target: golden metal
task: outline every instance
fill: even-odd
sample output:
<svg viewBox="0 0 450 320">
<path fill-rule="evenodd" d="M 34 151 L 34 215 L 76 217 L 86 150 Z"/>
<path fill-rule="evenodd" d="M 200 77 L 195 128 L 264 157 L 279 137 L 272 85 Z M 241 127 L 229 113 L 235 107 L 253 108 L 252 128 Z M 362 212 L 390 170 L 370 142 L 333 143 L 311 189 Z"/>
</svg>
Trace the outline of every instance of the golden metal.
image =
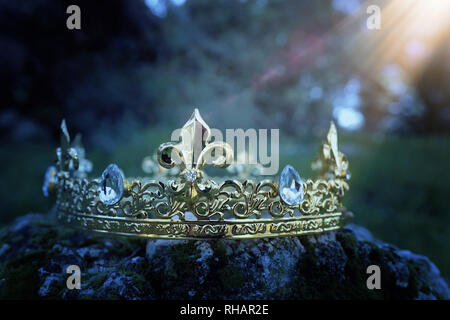
<svg viewBox="0 0 450 320">
<path fill-rule="evenodd" d="M 319 180 L 303 180 L 304 197 L 298 206 L 287 205 L 279 196 L 278 183 L 268 179 L 256 181 L 240 177 L 208 179 L 201 169 L 210 161 L 216 167 L 225 169 L 233 160 L 233 151 L 229 145 L 223 142 L 210 142 L 210 129 L 196 108 L 191 117 L 181 130 L 181 141 L 177 143 L 172 142 L 162 143 L 157 152 L 157 162 L 164 168 L 174 168 L 178 163 L 181 172 L 175 177 L 165 176 L 158 174 L 154 178 L 124 179 L 124 191 L 120 201 L 113 205 L 107 205 L 99 200 L 98 188 L 101 183 L 99 179 L 90 179 L 76 174 L 78 157 L 71 149 L 69 135 L 64 120 L 61 127 L 62 131 L 61 147 L 58 152 L 58 168 L 57 177 L 49 187 L 49 191 L 56 190 L 58 216 L 62 221 L 87 230 L 111 234 L 151 238 L 176 239 L 211 239 L 216 238 L 235 239 L 288 236 L 319 233 L 337 229 L 347 222 L 344 218 L 345 209 L 342 205 L 341 199 L 349 188 L 347 181 L 349 177 L 347 158 L 338 150 L 336 126 L 332 123 L 319 157 L 313 164 L 314 168 L 319 170 Z M 216 159 L 211 159 L 214 152 Z"/>
</svg>

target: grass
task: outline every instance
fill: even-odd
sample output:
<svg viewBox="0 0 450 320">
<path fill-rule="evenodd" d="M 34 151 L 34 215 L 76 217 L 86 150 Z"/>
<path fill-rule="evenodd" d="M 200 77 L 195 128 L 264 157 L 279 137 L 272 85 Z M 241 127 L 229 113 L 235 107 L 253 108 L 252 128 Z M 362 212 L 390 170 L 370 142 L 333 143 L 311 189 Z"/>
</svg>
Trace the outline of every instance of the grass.
<svg viewBox="0 0 450 320">
<path fill-rule="evenodd" d="M 341 137 L 340 147 L 348 156 L 352 173 L 351 190 L 345 197 L 345 204 L 355 215 L 355 222 L 368 228 L 377 237 L 405 249 L 428 256 L 439 268 L 444 276 L 450 277 L 450 226 L 450 210 L 448 204 L 450 192 L 450 140 L 446 137 L 431 137 L 409 138 L 356 135 L 345 135 Z M 48 144 L 17 144 L 7 146 L 1 150 L 0 164 L 3 169 L 0 173 L 0 194 L 3 210 L 0 220 L 0 224 L 6 224 L 19 215 L 29 212 L 44 212 L 50 209 L 54 200 L 42 197 L 41 188 L 44 171 L 53 159 L 55 146 Z M 87 155 L 94 163 L 93 176 L 99 176 L 108 163 L 117 163 L 127 175 L 143 175 L 140 167 L 142 158 L 152 153 L 160 143 L 168 140 L 168 130 L 161 128 L 154 128 L 132 136 L 118 145 L 113 152 L 107 152 L 103 149 L 87 150 Z M 303 140 L 280 136 L 280 170 L 288 163 L 296 167 L 303 178 L 311 175 L 310 163 L 317 153 L 321 142 L 315 139 Z"/>
</svg>

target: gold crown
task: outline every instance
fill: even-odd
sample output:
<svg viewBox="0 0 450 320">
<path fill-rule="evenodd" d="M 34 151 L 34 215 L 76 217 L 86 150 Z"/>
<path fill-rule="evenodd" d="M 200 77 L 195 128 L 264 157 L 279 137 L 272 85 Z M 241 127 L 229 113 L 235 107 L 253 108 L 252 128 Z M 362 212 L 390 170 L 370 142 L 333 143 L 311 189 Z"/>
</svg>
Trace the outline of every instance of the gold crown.
<svg viewBox="0 0 450 320">
<path fill-rule="evenodd" d="M 267 179 L 252 180 L 242 176 L 209 178 L 202 169 L 212 158 L 212 154 L 223 154 L 210 162 L 217 168 L 227 168 L 233 161 L 233 150 L 227 143 L 218 141 L 211 142 L 210 129 L 196 108 L 193 115 L 181 130 L 181 143 L 170 142 L 160 145 L 156 157 L 147 157 L 143 163 L 143 169 L 152 176 L 141 178 L 125 178 L 123 172 L 114 164 L 109 165 L 99 179 L 88 179 L 87 174 L 92 168 L 92 163 L 85 158 L 79 135 L 72 144 L 64 119 L 61 125 L 61 145 L 56 152 L 56 165 L 47 169 L 43 189 L 44 195 L 56 193 L 57 218 L 67 223 L 88 230 L 112 234 L 152 238 L 175 239 L 200 239 L 229 238 L 234 239 L 287 236 L 319 233 L 337 229 L 345 224 L 350 216 L 342 205 L 341 199 L 349 187 L 347 181 L 350 177 L 347 158 L 338 150 L 336 127 L 332 122 L 326 140 L 318 158 L 313 162 L 313 169 L 320 171 L 317 180 L 303 180 L 291 165 L 285 167 L 278 182 Z M 239 172 L 252 172 L 257 166 L 248 166 Z"/>
</svg>

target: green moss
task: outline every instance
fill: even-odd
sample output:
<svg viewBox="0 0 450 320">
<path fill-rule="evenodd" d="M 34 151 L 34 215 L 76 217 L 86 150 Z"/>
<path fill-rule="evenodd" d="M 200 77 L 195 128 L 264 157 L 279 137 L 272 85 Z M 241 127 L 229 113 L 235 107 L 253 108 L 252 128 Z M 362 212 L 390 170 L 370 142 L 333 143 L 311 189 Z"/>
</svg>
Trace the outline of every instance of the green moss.
<svg viewBox="0 0 450 320">
<path fill-rule="evenodd" d="M 155 265 L 151 261 L 147 268 L 143 273 L 145 281 L 149 283 L 155 294 L 163 298 L 180 299 L 190 298 L 188 294 L 183 288 L 188 287 L 195 287 L 199 273 L 197 273 L 196 261 L 200 256 L 200 254 L 196 248 L 194 241 L 188 241 L 190 242 L 174 245 L 169 252 L 169 264 L 166 271 L 164 266 Z"/>
<path fill-rule="evenodd" d="M 111 292 L 106 296 L 105 300 L 120 300 L 120 296 L 117 293 Z"/>
<path fill-rule="evenodd" d="M 336 234 L 337 241 L 338 240 L 348 257 L 349 256 L 354 256 L 356 253 L 356 246 L 358 241 L 357 240 L 352 233 L 348 232 L 340 232 Z"/>
<path fill-rule="evenodd" d="M 133 278 L 134 280 L 135 285 L 138 290 L 142 292 L 146 292 L 148 293 L 150 289 L 150 287 L 147 282 L 144 276 L 138 273 L 132 272 L 127 272 L 126 275 Z"/>
<path fill-rule="evenodd" d="M 145 278 L 144 273 L 144 266 L 141 270 L 133 271 L 127 270 L 122 268 L 118 268 L 117 271 L 125 276 L 133 278 L 136 288 L 142 292 L 144 292 L 149 295 L 151 287 L 147 279 Z"/>
<path fill-rule="evenodd" d="M 220 286 L 227 292 L 233 291 L 242 287 L 245 283 L 245 279 L 240 270 L 233 266 L 227 266 L 222 268 L 217 271 L 218 278 L 220 282 Z"/>
<path fill-rule="evenodd" d="M 94 294 L 86 294 L 82 296 L 81 295 L 80 300 L 93 300 L 95 298 Z"/>
<path fill-rule="evenodd" d="M 209 277 L 208 276 L 209 285 L 213 286 L 222 292 L 225 293 L 233 292 L 240 288 L 245 282 L 245 278 L 241 272 L 235 267 L 230 264 L 229 258 L 226 252 L 226 248 L 222 240 L 217 240 L 210 243 L 213 251 L 213 254 L 209 261 L 210 269 L 211 269 Z"/>
<path fill-rule="evenodd" d="M 353 289 L 355 294 L 351 298 L 358 298 L 358 295 L 362 299 L 381 299 L 382 297 L 378 295 L 378 292 L 369 291 L 366 286 L 367 274 L 365 273 L 367 266 L 364 265 L 364 263 L 359 256 L 357 250 L 357 240 L 352 233 L 341 232 L 337 234 L 337 239 L 341 245 L 348 259 L 345 270 L 347 283 L 353 284 Z"/>
<path fill-rule="evenodd" d="M 38 275 L 38 269 L 45 265 L 54 255 L 53 245 L 58 242 L 66 235 L 67 229 L 63 227 L 58 228 L 55 223 L 50 220 L 47 222 L 39 222 L 33 223 L 34 227 L 28 236 L 22 235 L 16 235 L 10 232 L 5 236 L 9 239 L 9 243 L 14 246 L 24 246 L 30 248 L 39 248 L 24 253 L 20 253 L 5 263 L 1 266 L 0 277 L 6 279 L 2 287 L 0 294 L 1 297 L 12 299 L 17 298 L 38 298 L 38 290 L 41 284 Z M 63 283 L 60 287 L 56 286 L 51 289 L 55 292 L 50 292 L 49 296 L 59 297 L 63 289 Z M 23 245 L 22 242 L 28 242 Z"/>
<path fill-rule="evenodd" d="M 425 293 L 430 293 L 429 287 L 425 287 L 421 286 L 423 288 L 419 288 L 419 283 L 418 279 L 417 266 L 413 265 L 410 261 L 407 264 L 409 272 L 409 277 L 408 286 L 413 294 L 414 297 L 418 296 L 419 290 Z"/>
<path fill-rule="evenodd" d="M 306 249 L 306 252 L 299 261 L 294 297 L 304 299 L 356 299 L 360 300 L 385 299 L 411 299 L 417 296 L 419 289 L 423 291 L 418 285 L 416 267 L 408 263 L 408 268 L 410 272 L 408 286 L 404 288 L 396 285 L 396 275 L 392 273 L 387 263 L 396 260 L 392 253 L 386 250 L 382 250 L 372 243 L 368 242 L 358 242 L 351 232 L 337 232 L 337 239 L 341 245 L 348 259 L 345 269 L 345 276 L 343 282 L 338 282 L 336 275 L 329 273 L 318 265 L 314 245 L 306 241 L 302 241 Z M 367 268 L 367 257 L 371 264 L 379 265 L 381 272 L 381 290 L 369 290 L 366 285 L 366 281 L 369 276 L 366 272 Z M 362 256 L 358 253 L 358 246 L 362 244 L 367 245 L 371 248 L 368 257 Z"/>
<path fill-rule="evenodd" d="M 200 256 L 200 254 L 196 248 L 193 241 L 186 244 L 181 244 L 173 246 L 170 252 L 170 258 L 169 270 L 168 275 L 169 279 L 176 281 L 183 279 L 188 279 L 194 276 L 196 272 L 195 262 Z"/>
<path fill-rule="evenodd" d="M 226 264 L 228 263 L 228 259 L 226 247 L 223 242 L 224 241 L 218 240 L 211 242 L 211 249 L 212 247 L 214 257 L 218 259 L 217 260 L 224 264 Z"/>
<path fill-rule="evenodd" d="M 301 258 L 298 265 L 298 275 L 294 285 L 295 289 L 294 290 L 296 298 L 305 299 L 332 299 L 334 296 L 338 285 L 335 277 L 331 277 L 326 273 L 324 269 L 320 268 L 317 259 L 314 246 L 308 241 L 304 241 L 306 238 L 301 238 L 302 243 L 305 247 L 306 251 Z"/>
<path fill-rule="evenodd" d="M 4 278 L 6 279 L 0 291 L 0 298 L 5 299 L 34 299 L 39 298 L 38 291 L 41 284 L 40 283 L 38 275 L 38 269 L 52 257 L 53 253 L 46 250 L 35 250 L 27 252 L 16 257 L 3 264 L 0 271 L 0 278 Z"/>
<path fill-rule="evenodd" d="M 118 257 L 123 257 L 128 256 L 133 253 L 136 249 L 141 247 L 145 247 L 146 241 L 142 239 L 126 237 L 120 237 L 115 239 L 119 241 L 120 245 L 118 246 L 113 247 L 109 249 L 110 253 Z M 90 243 L 84 245 L 94 244 L 99 242 L 98 238 L 96 237 L 105 237 L 105 235 L 97 235 L 97 236 L 91 239 L 87 239 Z"/>
<path fill-rule="evenodd" d="M 25 239 L 25 237 L 23 235 L 19 234 L 18 235 L 12 236 L 9 238 L 8 237 L 8 242 L 13 243 L 11 244 L 15 244 L 23 242 Z"/>
<path fill-rule="evenodd" d="M 50 247 L 59 240 L 59 236 L 58 231 L 53 228 L 44 228 L 40 229 L 41 228 L 35 230 L 39 230 L 39 232 L 34 232 L 31 236 L 30 238 L 32 243 L 33 243 L 40 247 Z"/>
<path fill-rule="evenodd" d="M 93 280 L 90 280 L 89 285 L 90 288 L 94 289 L 94 291 L 95 291 L 102 286 L 106 279 L 107 279 L 108 273 L 104 272 L 100 272 L 102 273 L 98 273 L 95 277 L 91 278 Z"/>
</svg>

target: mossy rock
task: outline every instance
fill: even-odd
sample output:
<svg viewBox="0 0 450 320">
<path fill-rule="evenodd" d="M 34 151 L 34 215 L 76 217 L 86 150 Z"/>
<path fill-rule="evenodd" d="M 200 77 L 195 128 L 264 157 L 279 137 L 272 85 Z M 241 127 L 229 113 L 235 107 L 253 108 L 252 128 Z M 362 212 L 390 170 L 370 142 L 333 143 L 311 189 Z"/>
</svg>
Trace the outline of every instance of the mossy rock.
<svg viewBox="0 0 450 320">
<path fill-rule="evenodd" d="M 12 224 L 0 230 L 0 299 L 26 298 L 31 299 L 446 299 L 450 297 L 448 285 L 441 277 L 435 265 L 427 258 L 382 242 L 373 238 L 368 231 L 355 225 L 351 225 L 338 231 L 314 236 L 265 239 L 198 241 L 146 240 L 104 236 L 79 231 L 59 224 L 52 215 L 30 214 L 19 218 Z M 69 290 L 66 285 L 67 275 L 66 270 L 69 265 L 78 265 L 81 270 L 81 289 Z M 368 289 L 366 283 L 368 276 L 367 267 L 371 265 L 379 266 L 381 273 L 381 289 Z"/>
</svg>

